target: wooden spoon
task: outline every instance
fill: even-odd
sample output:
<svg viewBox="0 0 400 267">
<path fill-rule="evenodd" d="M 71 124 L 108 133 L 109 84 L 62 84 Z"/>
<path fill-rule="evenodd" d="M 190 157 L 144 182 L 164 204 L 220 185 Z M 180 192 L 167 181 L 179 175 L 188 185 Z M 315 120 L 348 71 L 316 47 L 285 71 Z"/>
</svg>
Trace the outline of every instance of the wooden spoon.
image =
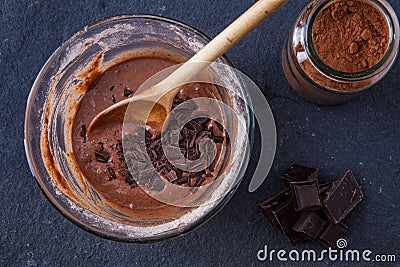
<svg viewBox="0 0 400 267">
<path fill-rule="evenodd" d="M 137 119 L 155 127 L 162 125 L 172 108 L 174 98 L 181 88 L 177 85 L 187 82 L 204 69 L 213 61 L 219 57 L 283 5 L 289 0 L 259 0 L 198 52 L 194 56 L 159 83 L 143 92 L 121 101 L 111 106 L 97 114 L 89 124 L 87 128 L 87 134 L 98 126 L 104 125 L 110 120 L 123 119 L 128 105 L 134 101 L 156 101 L 157 103 L 154 107 L 149 117 L 144 118 L 140 118 L 140 114 L 136 115 Z"/>
</svg>

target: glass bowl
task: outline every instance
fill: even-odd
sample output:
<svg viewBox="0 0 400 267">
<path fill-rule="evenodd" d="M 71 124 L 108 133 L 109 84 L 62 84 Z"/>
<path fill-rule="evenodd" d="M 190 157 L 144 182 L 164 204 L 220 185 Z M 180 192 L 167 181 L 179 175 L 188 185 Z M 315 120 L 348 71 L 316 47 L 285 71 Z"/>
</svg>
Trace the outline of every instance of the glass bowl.
<svg viewBox="0 0 400 267">
<path fill-rule="evenodd" d="M 83 229 L 99 236 L 118 241 L 141 243 L 164 240 L 185 233 L 206 221 L 214 215 L 227 203 L 239 185 L 247 165 L 253 132 L 253 118 L 250 111 L 251 103 L 246 87 L 234 73 L 224 73 L 220 78 L 235 94 L 226 95 L 229 106 L 239 114 L 239 120 L 244 121 L 249 142 L 239 140 L 245 135 L 239 134 L 230 138 L 232 148 L 229 156 L 234 162 L 228 160 L 227 166 L 231 166 L 231 172 L 222 178 L 231 181 L 228 187 L 224 188 L 218 201 L 173 214 L 174 219 L 163 220 L 141 220 L 103 203 L 102 198 L 76 169 L 71 142 L 71 122 L 76 111 L 71 107 L 84 96 L 77 89 L 82 80 L 90 79 L 90 72 L 86 72 L 88 77 L 79 78 L 79 74 L 98 59 L 99 54 L 104 53 L 102 67 L 112 66 L 121 55 L 144 48 L 157 47 L 176 52 L 188 58 L 209 42 L 209 38 L 198 31 L 182 23 L 161 17 L 145 15 L 124 15 L 103 20 L 87 26 L 67 40 L 55 51 L 42 68 L 33 85 L 27 103 L 25 122 L 25 149 L 30 168 L 40 187 L 49 200 L 64 216 Z M 226 56 L 222 56 L 216 62 L 232 67 L 232 63 Z"/>
</svg>

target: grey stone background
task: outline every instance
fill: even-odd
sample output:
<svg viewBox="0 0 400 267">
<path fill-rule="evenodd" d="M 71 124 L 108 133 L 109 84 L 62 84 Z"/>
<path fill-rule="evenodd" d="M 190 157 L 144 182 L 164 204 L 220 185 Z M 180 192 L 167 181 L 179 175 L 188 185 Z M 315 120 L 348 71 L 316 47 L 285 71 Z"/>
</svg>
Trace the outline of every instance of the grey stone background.
<svg viewBox="0 0 400 267">
<path fill-rule="evenodd" d="M 256 259 L 256 252 L 266 244 L 271 249 L 292 249 L 280 230 L 271 228 L 256 205 L 286 187 L 277 177 L 292 163 L 296 162 L 319 167 L 322 181 L 334 181 L 347 169 L 352 169 L 361 183 L 366 196 L 365 201 L 345 220 L 350 229 L 347 241 L 351 249 L 370 249 L 375 253 L 396 254 L 400 262 L 399 192 L 400 164 L 400 84 L 398 62 L 384 80 L 367 94 L 347 104 L 332 107 L 320 106 L 305 101 L 292 90 L 285 79 L 281 66 L 281 49 L 290 27 L 306 1 L 290 0 L 288 4 L 228 52 L 235 65 L 255 81 L 263 91 L 270 104 L 276 120 L 278 139 L 276 158 L 267 180 L 258 191 L 250 194 L 247 190 L 257 155 L 257 148 L 253 154 L 254 158 L 238 191 L 224 209 L 211 220 L 194 231 L 166 242 L 147 245 L 123 244 L 105 240 L 87 233 L 64 218 L 48 201 L 40 190 L 30 172 L 25 156 L 23 142 L 23 123 L 27 97 L 36 76 L 51 53 L 70 36 L 89 23 L 115 15 L 136 13 L 157 14 L 182 21 L 202 31 L 210 36 L 214 36 L 249 6 L 254 1 L 232 1 L 154 0 L 144 1 L 122 0 L 77 1 L 67 0 L 1 0 L 0 5 L 0 89 L 1 95 L 0 161 L 0 266 L 185 266 L 284 265 L 280 262 L 262 263 Z M 308 244 L 297 247 L 298 250 L 313 248 L 319 251 L 323 249 L 319 244 Z M 344 266 L 349 263 L 323 261 L 321 265 L 330 266 L 335 265 Z M 399 0 L 389 0 L 399 15 L 400 5 Z"/>
</svg>

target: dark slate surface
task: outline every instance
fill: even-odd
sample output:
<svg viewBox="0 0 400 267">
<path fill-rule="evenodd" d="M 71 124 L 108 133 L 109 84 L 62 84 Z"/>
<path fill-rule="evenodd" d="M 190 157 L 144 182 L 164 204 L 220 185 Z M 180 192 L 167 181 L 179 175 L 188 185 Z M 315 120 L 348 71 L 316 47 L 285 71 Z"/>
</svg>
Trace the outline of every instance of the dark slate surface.
<svg viewBox="0 0 400 267">
<path fill-rule="evenodd" d="M 337 179 L 346 169 L 351 168 L 362 185 L 367 199 L 345 220 L 351 229 L 348 237 L 349 249 L 370 249 L 376 253 L 400 254 L 399 200 L 400 158 L 400 129 L 399 125 L 400 95 L 399 66 L 398 62 L 387 77 L 369 93 L 348 104 L 331 107 L 318 106 L 302 99 L 287 84 L 281 68 L 281 49 L 292 22 L 306 1 L 291 0 L 284 8 L 242 41 L 228 53 L 238 68 L 252 78 L 263 91 L 275 115 L 278 134 L 278 144 L 275 162 L 266 182 L 253 194 L 247 192 L 251 172 L 247 174 L 237 193 L 223 210 L 209 222 L 189 234 L 163 243 L 148 245 L 122 244 L 101 239 L 85 232 L 74 225 L 57 212 L 41 192 L 30 172 L 25 157 L 23 142 L 23 125 L 26 100 L 31 86 L 41 67 L 54 50 L 66 39 L 89 23 L 115 15 L 135 13 L 145 13 L 162 15 L 188 23 L 213 37 L 225 26 L 249 6 L 254 1 L 175 1 L 171 0 L 125 1 L 80 1 L 30 0 L 20 1 L 2 0 L 0 4 L 0 28 L 1 120 L 0 236 L 0 266 L 130 266 L 141 265 L 160 266 L 261 265 L 266 265 L 257 261 L 256 252 L 267 244 L 270 249 L 291 248 L 280 231 L 271 228 L 257 207 L 258 203 L 282 189 L 285 184 L 276 178 L 294 161 L 320 167 L 321 176 L 327 181 Z M 320 251 L 322 247 L 317 244 L 298 246 L 299 250 L 310 248 Z M 398 15 L 400 11 L 400 1 L 390 0 Z M 332 266 L 332 262 L 324 261 L 321 265 Z M 347 264 L 335 262 L 337 266 Z M 283 264 L 275 261 L 276 266 Z M 254 168 L 254 161 L 249 169 Z"/>
</svg>

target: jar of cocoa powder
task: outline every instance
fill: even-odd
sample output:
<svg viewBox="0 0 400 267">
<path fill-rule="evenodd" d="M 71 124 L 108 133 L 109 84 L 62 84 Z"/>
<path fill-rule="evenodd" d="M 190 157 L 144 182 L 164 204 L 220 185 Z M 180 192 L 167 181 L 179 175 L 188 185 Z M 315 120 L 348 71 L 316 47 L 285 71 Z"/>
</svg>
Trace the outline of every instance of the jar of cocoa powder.
<svg viewBox="0 0 400 267">
<path fill-rule="evenodd" d="M 341 0 L 315 0 L 306 6 L 292 28 L 291 33 L 282 51 L 282 59 L 284 72 L 291 86 L 301 95 L 305 98 L 316 103 L 329 105 L 343 103 L 367 91 L 386 75 L 395 61 L 399 48 L 399 22 L 393 9 L 385 0 L 355 0 L 351 1 Z"/>
</svg>

